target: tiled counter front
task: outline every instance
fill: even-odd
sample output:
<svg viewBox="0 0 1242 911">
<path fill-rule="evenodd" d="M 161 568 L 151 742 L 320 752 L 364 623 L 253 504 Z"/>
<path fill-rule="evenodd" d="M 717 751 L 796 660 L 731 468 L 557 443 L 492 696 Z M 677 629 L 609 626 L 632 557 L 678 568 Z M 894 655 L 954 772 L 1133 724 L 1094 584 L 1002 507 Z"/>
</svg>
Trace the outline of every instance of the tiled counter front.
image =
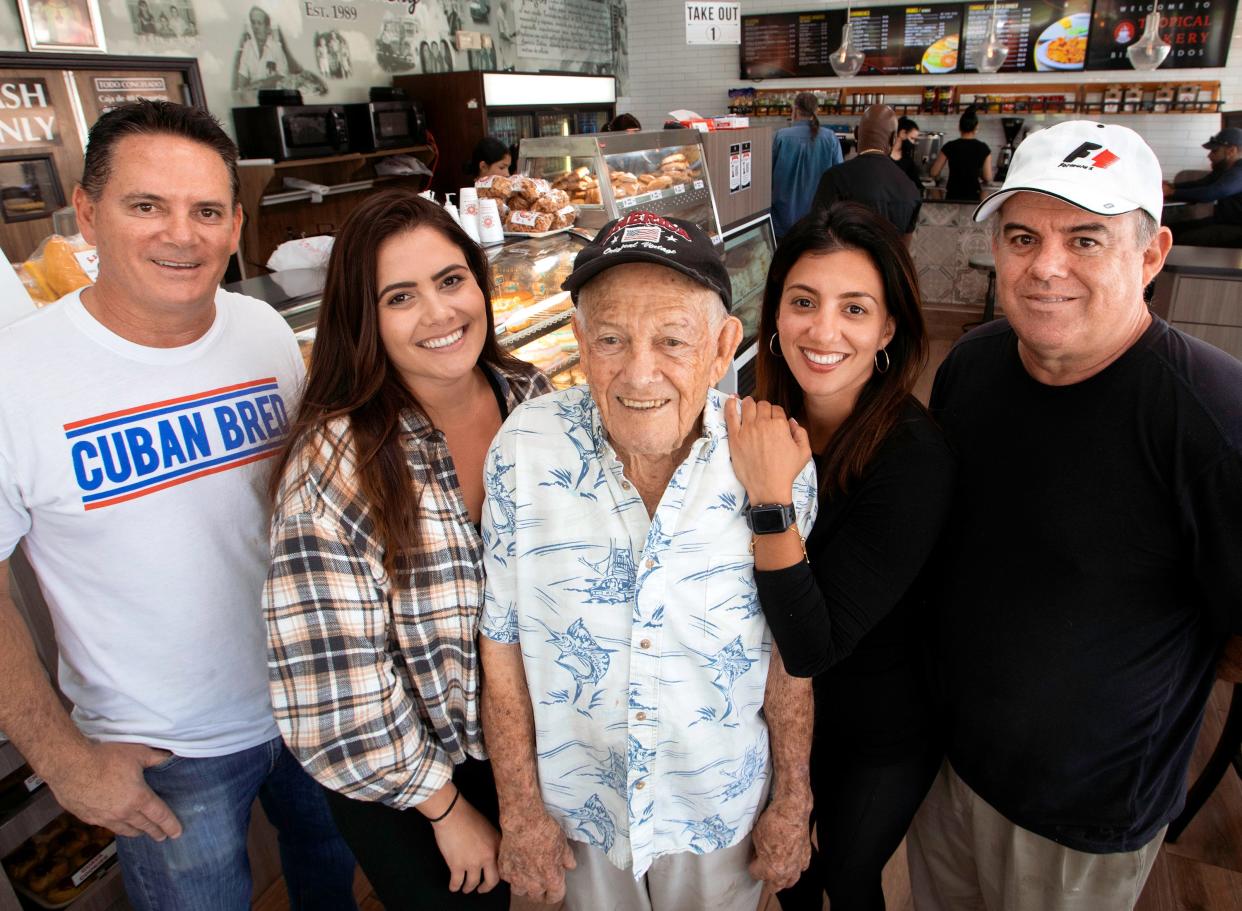
<svg viewBox="0 0 1242 911">
<path fill-rule="evenodd" d="M 923 203 L 911 250 L 917 268 L 924 305 L 940 306 L 983 307 L 987 285 L 987 273 L 970 268 L 969 261 L 972 256 L 991 253 L 991 240 L 987 225 L 971 220 L 976 204 L 927 200 Z"/>
</svg>

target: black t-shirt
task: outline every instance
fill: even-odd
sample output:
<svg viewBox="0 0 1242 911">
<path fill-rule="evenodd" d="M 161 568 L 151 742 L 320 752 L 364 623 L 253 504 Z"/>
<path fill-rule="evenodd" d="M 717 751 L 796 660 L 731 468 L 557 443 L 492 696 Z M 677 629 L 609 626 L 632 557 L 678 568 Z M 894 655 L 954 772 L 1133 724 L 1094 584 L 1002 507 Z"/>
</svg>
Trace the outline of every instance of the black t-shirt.
<svg viewBox="0 0 1242 911">
<path fill-rule="evenodd" d="M 902 145 L 901 156 L 896 162 L 903 172 L 910 178 L 921 197 L 922 193 L 922 178 L 918 164 L 915 159 L 917 147 L 915 143 L 908 141 L 903 141 Z"/>
<path fill-rule="evenodd" d="M 1182 808 L 1187 768 L 1224 638 L 1242 628 L 1242 363 L 1155 318 L 1137 343 L 1099 374 L 1075 385 L 1056 387 L 1036 382 L 1020 364 L 1016 336 L 1005 319 L 981 327 L 958 342 L 937 374 L 930 403 L 959 459 L 960 480 L 945 538 L 934 562 L 940 579 L 933 666 L 944 702 L 948 758 L 969 787 L 1014 823 L 1077 850 L 1100 853 L 1128 851 L 1147 843 Z"/>
<path fill-rule="evenodd" d="M 820 497 L 818 518 L 805 544 L 809 560 L 781 570 L 755 572 L 760 602 L 788 671 L 797 676 L 815 676 L 816 736 L 826 740 L 834 752 L 848 750 L 857 758 L 880 761 L 921 747 L 933 726 L 919 646 L 926 616 L 924 591 L 915 582 L 939 536 L 950 507 L 955 475 L 954 460 L 942 434 L 921 407 L 911 398 L 865 474 L 844 495 Z"/>
<path fill-rule="evenodd" d="M 968 200 L 979 200 L 981 196 L 980 172 L 986 159 L 990 154 L 990 148 L 980 140 L 959 138 L 946 143 L 941 150 L 947 159 L 949 170 L 945 195 L 947 199 Z"/>
<path fill-rule="evenodd" d="M 899 166 L 886 154 L 866 153 L 827 170 L 821 176 L 812 207 L 825 208 L 838 201 L 854 201 L 869 207 L 891 222 L 903 234 L 912 233 L 916 227 L 922 202 L 921 193 L 913 188 Z"/>
</svg>

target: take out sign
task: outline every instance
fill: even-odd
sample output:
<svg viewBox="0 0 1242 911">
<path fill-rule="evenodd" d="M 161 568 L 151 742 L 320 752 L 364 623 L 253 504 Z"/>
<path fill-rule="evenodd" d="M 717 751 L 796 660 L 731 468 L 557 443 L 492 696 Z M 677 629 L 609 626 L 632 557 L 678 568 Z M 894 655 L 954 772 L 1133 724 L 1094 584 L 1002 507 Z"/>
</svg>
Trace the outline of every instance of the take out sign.
<svg viewBox="0 0 1242 911">
<path fill-rule="evenodd" d="M 707 44 L 740 45 L 741 41 L 740 22 L 740 2 L 692 2 L 688 1 L 685 5 L 686 11 L 686 41 L 687 45 Z"/>
</svg>

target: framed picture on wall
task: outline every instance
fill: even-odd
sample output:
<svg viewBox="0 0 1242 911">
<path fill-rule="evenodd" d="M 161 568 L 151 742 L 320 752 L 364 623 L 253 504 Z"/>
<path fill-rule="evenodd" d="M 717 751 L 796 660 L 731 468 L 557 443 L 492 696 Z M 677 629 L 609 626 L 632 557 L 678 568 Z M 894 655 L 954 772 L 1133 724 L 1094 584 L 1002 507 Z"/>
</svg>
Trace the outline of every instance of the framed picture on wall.
<svg viewBox="0 0 1242 911">
<path fill-rule="evenodd" d="M 0 216 L 5 224 L 47 217 L 66 204 L 53 159 L 49 154 L 22 155 L 0 156 Z"/>
<path fill-rule="evenodd" d="M 27 45 L 30 51 L 64 51 L 97 53 L 106 51 L 97 0 L 17 0 Z"/>
</svg>

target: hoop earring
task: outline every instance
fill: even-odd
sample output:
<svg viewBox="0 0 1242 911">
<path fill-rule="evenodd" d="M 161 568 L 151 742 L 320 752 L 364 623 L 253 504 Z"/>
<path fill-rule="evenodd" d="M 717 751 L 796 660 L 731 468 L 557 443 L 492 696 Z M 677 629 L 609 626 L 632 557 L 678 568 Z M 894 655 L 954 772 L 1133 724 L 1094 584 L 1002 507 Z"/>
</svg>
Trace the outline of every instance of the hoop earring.
<svg viewBox="0 0 1242 911">
<path fill-rule="evenodd" d="M 775 357 L 783 359 L 783 354 L 774 347 L 778 337 L 778 332 L 774 332 L 770 338 L 768 346 L 771 354 Z"/>
<path fill-rule="evenodd" d="M 887 372 L 891 365 L 891 359 L 885 347 L 875 353 L 876 354 L 874 358 L 876 371 L 882 374 Z M 882 352 L 885 356 L 884 366 L 880 367 L 879 356 Z"/>
</svg>

